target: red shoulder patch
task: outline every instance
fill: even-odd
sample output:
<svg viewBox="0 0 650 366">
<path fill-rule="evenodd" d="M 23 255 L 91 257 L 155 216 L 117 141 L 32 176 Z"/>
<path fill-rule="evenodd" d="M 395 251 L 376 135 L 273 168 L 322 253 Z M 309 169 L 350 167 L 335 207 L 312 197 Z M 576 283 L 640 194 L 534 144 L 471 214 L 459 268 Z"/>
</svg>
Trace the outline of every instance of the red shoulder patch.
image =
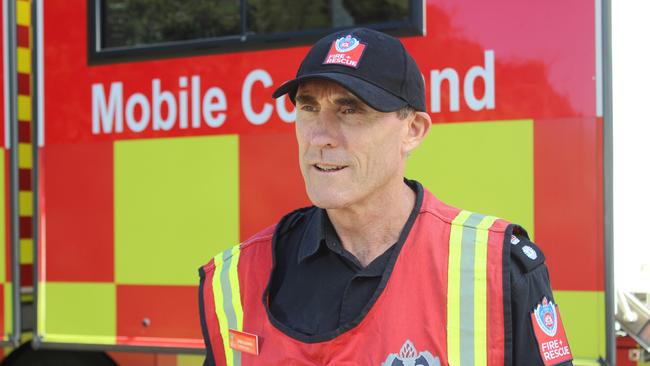
<svg viewBox="0 0 650 366">
<path fill-rule="evenodd" d="M 556 304 L 544 297 L 540 303 L 535 307 L 531 313 L 531 319 L 540 354 L 545 366 L 551 366 L 573 359 L 560 316 L 559 310 Z"/>
</svg>

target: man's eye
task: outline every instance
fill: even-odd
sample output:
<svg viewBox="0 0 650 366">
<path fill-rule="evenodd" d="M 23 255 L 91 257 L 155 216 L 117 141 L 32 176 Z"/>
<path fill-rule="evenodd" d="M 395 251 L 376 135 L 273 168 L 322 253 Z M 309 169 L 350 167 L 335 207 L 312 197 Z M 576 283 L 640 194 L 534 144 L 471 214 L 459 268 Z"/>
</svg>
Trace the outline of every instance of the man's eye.
<svg viewBox="0 0 650 366">
<path fill-rule="evenodd" d="M 315 111 L 317 109 L 313 106 L 309 105 L 302 105 L 300 108 L 301 110 L 311 112 Z"/>
<path fill-rule="evenodd" d="M 357 110 L 353 108 L 344 108 L 342 111 L 343 114 L 353 114 L 357 112 Z"/>
</svg>

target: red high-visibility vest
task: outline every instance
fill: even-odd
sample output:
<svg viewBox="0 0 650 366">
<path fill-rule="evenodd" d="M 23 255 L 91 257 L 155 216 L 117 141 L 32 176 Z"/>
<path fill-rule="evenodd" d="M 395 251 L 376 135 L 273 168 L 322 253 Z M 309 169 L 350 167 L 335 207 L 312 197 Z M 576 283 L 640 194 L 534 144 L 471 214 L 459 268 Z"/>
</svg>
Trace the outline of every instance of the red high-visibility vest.
<svg viewBox="0 0 650 366">
<path fill-rule="evenodd" d="M 308 343 L 291 337 L 274 326 L 267 313 L 265 292 L 272 268 L 272 245 L 274 226 L 266 229 L 245 242 L 218 255 L 201 269 L 202 320 L 208 336 L 207 343 L 216 365 L 233 366 L 268 365 L 417 365 L 430 366 L 503 365 L 506 346 L 504 324 L 504 275 L 503 270 L 504 234 L 508 223 L 503 220 L 466 211 L 447 206 L 425 190 L 422 205 L 396 261 L 386 286 L 369 311 L 358 325 L 328 340 Z"/>
</svg>

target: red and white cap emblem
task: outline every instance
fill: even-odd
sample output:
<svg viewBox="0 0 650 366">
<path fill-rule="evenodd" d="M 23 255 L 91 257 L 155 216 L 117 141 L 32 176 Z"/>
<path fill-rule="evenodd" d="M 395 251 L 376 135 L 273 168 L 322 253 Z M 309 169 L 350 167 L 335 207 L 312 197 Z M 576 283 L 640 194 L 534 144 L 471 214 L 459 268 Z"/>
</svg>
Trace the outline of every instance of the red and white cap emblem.
<svg viewBox="0 0 650 366">
<path fill-rule="evenodd" d="M 365 49 L 366 45 L 362 43 L 356 38 L 351 35 L 347 35 L 333 41 L 329 51 L 325 58 L 323 65 L 333 64 L 337 64 L 353 68 L 358 68 L 359 63 Z"/>
</svg>

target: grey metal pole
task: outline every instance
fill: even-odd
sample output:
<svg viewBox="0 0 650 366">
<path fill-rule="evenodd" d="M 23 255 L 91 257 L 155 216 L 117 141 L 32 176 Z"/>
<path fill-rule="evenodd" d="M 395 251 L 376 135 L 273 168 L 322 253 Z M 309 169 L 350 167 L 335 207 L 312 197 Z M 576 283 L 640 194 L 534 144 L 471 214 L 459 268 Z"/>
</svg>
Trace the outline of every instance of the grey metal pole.
<svg viewBox="0 0 650 366">
<path fill-rule="evenodd" d="M 31 83 L 32 115 L 32 129 L 31 133 L 32 149 L 32 156 L 33 158 L 31 176 L 31 188 L 34 199 L 32 201 L 32 228 L 33 252 L 33 292 L 32 315 L 33 326 L 32 349 L 39 349 L 40 342 L 38 324 L 38 282 L 39 274 L 38 270 L 39 262 L 39 227 L 38 223 L 39 213 L 38 169 L 39 159 L 39 141 L 40 125 L 38 121 L 40 117 L 39 112 L 39 78 L 44 77 L 40 73 L 38 60 L 41 45 L 39 41 L 40 23 L 40 18 L 41 14 L 38 6 L 43 4 L 38 0 L 31 0 L 31 37 L 32 41 L 31 58 L 31 70 L 32 74 Z"/>
<path fill-rule="evenodd" d="M 603 109 L 603 180 L 604 223 L 605 287 L 606 342 L 606 360 L 608 365 L 615 366 L 616 362 L 615 308 L 614 250 L 613 235 L 613 119 L 612 82 L 611 5 L 611 0 L 603 0 L 601 17 L 602 31 L 602 53 Z"/>
</svg>

